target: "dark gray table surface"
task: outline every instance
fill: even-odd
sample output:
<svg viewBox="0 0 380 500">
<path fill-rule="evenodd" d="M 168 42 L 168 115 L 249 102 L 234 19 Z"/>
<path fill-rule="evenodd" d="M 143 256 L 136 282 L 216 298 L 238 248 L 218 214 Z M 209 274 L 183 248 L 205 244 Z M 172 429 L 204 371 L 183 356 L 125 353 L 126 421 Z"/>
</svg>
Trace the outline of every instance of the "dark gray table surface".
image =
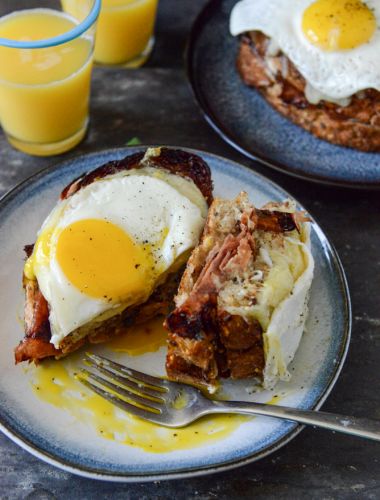
<svg viewBox="0 0 380 500">
<path fill-rule="evenodd" d="M 202 0 L 161 0 L 157 28 L 157 43 L 149 63 L 143 68 L 132 71 L 98 68 L 94 72 L 90 131 L 84 142 L 73 151 L 60 157 L 44 159 L 30 157 L 12 149 L 0 132 L 1 165 L 0 170 L 0 194 L 35 172 L 68 157 L 105 148 L 122 146 L 135 135 L 144 143 L 165 144 L 198 148 L 222 155 L 247 165 L 277 182 L 303 203 L 317 219 L 336 247 L 343 262 L 351 291 L 354 323 L 351 347 L 339 380 L 324 406 L 324 410 L 380 418 L 380 248 L 380 192 L 351 191 L 308 183 L 279 174 L 246 159 L 223 142 L 206 123 L 192 98 L 183 67 L 183 50 L 191 23 L 206 1 Z M 163 482 L 132 484 L 116 484 L 80 478 L 51 467 L 28 454 L 4 436 L 0 434 L 0 499 L 111 499 L 192 498 L 201 499 L 228 498 L 326 499 L 339 498 L 380 499 L 380 444 L 316 429 L 305 429 L 289 444 L 263 460 L 228 472 L 192 479 Z"/>
</svg>

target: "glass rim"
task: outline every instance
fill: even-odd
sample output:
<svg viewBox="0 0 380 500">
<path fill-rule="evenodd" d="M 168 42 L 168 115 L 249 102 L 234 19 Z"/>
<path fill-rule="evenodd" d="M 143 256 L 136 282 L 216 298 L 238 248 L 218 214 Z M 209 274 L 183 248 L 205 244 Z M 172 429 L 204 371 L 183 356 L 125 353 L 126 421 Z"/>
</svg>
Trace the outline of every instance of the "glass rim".
<svg viewBox="0 0 380 500">
<path fill-rule="evenodd" d="M 32 49 L 45 48 L 63 44 L 68 42 L 80 36 L 90 28 L 96 21 L 99 15 L 101 6 L 101 0 L 94 0 L 93 6 L 90 12 L 83 21 L 67 32 L 57 36 L 41 40 L 29 41 L 19 41 L 0 37 L 0 46 L 12 48 L 25 49 Z"/>
</svg>

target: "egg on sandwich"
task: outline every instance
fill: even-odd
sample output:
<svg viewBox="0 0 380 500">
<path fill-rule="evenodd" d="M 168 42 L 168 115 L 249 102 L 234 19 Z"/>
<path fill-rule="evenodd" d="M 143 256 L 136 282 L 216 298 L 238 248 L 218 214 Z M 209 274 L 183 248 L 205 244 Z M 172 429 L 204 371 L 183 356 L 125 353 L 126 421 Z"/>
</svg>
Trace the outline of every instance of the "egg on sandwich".
<svg viewBox="0 0 380 500">
<path fill-rule="evenodd" d="M 380 0 L 241 0 L 233 7 L 230 19 L 230 31 L 232 35 L 241 35 L 237 66 L 242 79 L 247 85 L 257 88 L 275 109 L 318 137 L 334 143 L 366 151 L 380 151 Z"/>
<path fill-rule="evenodd" d="M 379 63 L 380 45 L 380 2 L 376 0 L 352 0 L 243 0 L 237 3 L 231 14 L 230 25 L 231 34 L 236 35 L 252 30 L 261 31 L 271 39 L 273 52 L 280 50 L 288 57 L 304 77 L 307 83 L 306 95 L 314 102 L 322 99 L 343 102 L 359 91 L 370 88 L 380 90 L 380 67 Z"/>
<path fill-rule="evenodd" d="M 178 272 L 193 247 L 197 244 L 207 213 L 207 201 L 195 181 L 185 175 L 177 175 L 175 169 L 157 167 L 169 150 L 150 149 L 134 168 L 123 169 L 94 179 L 70 195 L 61 199 L 44 222 L 24 269 L 24 282 L 37 285 L 48 306 L 49 341 L 57 352 L 75 344 L 105 324 L 113 329 L 112 319 L 121 318 L 125 311 L 145 303 L 159 286 L 164 286 L 169 276 Z M 24 350 L 28 335 L 19 347 Z M 187 161 L 193 160 L 188 153 Z M 211 181 L 207 169 L 209 186 Z"/>
</svg>

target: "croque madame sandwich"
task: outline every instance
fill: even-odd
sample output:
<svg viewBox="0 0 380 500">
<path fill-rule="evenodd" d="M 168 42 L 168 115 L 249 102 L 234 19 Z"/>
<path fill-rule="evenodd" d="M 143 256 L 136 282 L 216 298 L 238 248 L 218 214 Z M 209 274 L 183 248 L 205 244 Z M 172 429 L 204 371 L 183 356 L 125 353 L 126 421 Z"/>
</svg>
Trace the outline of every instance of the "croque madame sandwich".
<svg viewBox="0 0 380 500">
<path fill-rule="evenodd" d="M 314 262 L 310 251 L 309 224 L 303 213 L 297 212 L 292 202 L 270 203 L 260 209 L 256 209 L 243 191 L 234 201 L 215 199 L 210 208 L 200 244 L 193 250 L 182 278 L 175 300 L 176 307 L 166 319 L 165 325 L 169 332 L 169 339 L 166 366 L 169 378 L 179 381 L 215 387 L 219 378 L 257 378 L 265 388 L 273 387 L 277 381 L 289 379 L 288 367 L 298 347 L 305 325 L 308 297 L 313 275 Z"/>
<path fill-rule="evenodd" d="M 237 67 L 243 81 L 248 85 L 257 89 L 276 110 L 316 136 L 333 143 L 366 151 L 380 151 L 380 4 L 379 0 L 276 0 L 242 0 L 235 5 L 230 17 L 230 30 L 232 35 L 240 35 L 240 47 L 237 60 Z"/>
<path fill-rule="evenodd" d="M 146 320 L 158 314 L 167 314 L 178 285 L 180 273 L 192 249 L 197 243 L 205 222 L 208 206 L 212 200 L 212 185 L 209 167 L 200 157 L 183 151 L 166 148 L 153 148 L 104 165 L 74 181 L 64 189 L 57 204 L 45 221 L 34 244 L 26 247 L 28 257 L 25 264 L 23 280 L 25 291 L 25 337 L 15 350 L 16 363 L 27 360 L 36 362 L 47 357 L 60 357 L 78 348 L 86 341 L 101 342 L 123 331 L 126 326 Z"/>
</svg>

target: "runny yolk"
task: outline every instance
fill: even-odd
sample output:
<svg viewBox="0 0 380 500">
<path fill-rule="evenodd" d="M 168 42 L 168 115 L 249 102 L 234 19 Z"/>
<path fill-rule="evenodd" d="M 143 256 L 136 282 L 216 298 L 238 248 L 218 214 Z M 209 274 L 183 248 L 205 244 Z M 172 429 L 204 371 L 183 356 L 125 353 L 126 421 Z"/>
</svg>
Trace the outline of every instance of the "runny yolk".
<svg viewBox="0 0 380 500">
<path fill-rule="evenodd" d="M 305 35 L 310 42 L 326 51 L 346 50 L 355 48 L 369 41 L 373 35 L 376 29 L 376 19 L 371 9 L 363 2 L 359 0 L 316 0 L 304 11 L 302 22 L 302 29 Z"/>
<path fill-rule="evenodd" d="M 155 267 L 149 248 L 138 244 L 120 227 L 108 221 L 101 219 L 84 219 L 75 222 L 64 228 L 59 236 L 56 251 L 56 259 L 67 279 L 83 293 L 89 296 L 113 302 L 125 299 L 150 286 L 149 281 L 153 276 Z"/>
<path fill-rule="evenodd" d="M 170 429 L 145 421 L 124 412 L 84 387 L 75 376 L 82 367 L 83 352 L 79 351 L 61 360 L 45 361 L 37 366 L 29 366 L 27 370 L 33 391 L 38 399 L 72 416 L 76 422 L 84 424 L 93 429 L 94 435 L 109 440 L 114 441 L 121 445 L 136 447 L 151 453 L 164 453 L 203 446 L 211 446 L 229 436 L 251 418 L 240 415 L 212 415 L 199 420 L 184 428 Z M 131 327 L 122 335 L 107 343 L 102 352 L 105 356 L 109 356 L 109 351 L 117 353 L 119 362 L 123 364 L 131 362 L 126 355 L 134 357 L 154 352 L 166 345 L 167 333 L 162 326 L 163 318 L 159 317 L 144 324 Z M 186 397 L 179 397 L 172 406 L 177 409 L 183 408 L 187 402 Z"/>
</svg>

